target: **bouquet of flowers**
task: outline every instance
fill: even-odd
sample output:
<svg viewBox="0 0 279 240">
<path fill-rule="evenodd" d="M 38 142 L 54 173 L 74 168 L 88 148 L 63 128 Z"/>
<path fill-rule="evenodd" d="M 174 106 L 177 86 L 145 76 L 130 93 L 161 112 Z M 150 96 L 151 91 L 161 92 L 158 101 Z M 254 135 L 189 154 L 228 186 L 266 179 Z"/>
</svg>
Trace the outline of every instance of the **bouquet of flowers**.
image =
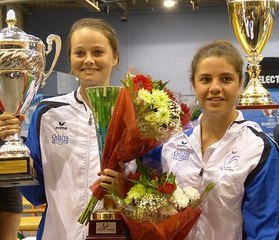
<svg viewBox="0 0 279 240">
<path fill-rule="evenodd" d="M 171 173 L 161 173 L 157 170 L 145 167 L 143 163 L 139 160 L 136 159 L 138 171 L 136 174 L 129 174 L 128 179 L 133 183 L 124 197 L 112 190 L 111 193 L 118 208 L 121 210 L 124 220 L 128 226 L 133 240 L 146 240 L 150 239 L 163 240 L 168 240 L 175 239 L 179 240 L 184 239 L 192 228 L 202 211 L 197 207 L 206 196 L 209 191 L 215 186 L 213 183 L 208 184 L 205 190 L 201 193 L 196 189 L 190 186 L 184 188 L 180 188 L 175 179 L 175 175 Z"/>
<path fill-rule="evenodd" d="M 182 106 L 177 104 L 170 91 L 166 88 L 166 84 L 159 81 L 152 81 L 151 77 L 139 74 L 134 76 L 128 74 L 126 79 L 122 81 L 124 87 L 120 89 L 109 124 L 105 141 L 101 162 L 101 170 L 108 168 L 118 171 L 120 170 L 120 162 L 125 163 L 142 156 L 152 149 L 166 141 L 170 136 L 182 130 L 183 125 L 187 124 L 190 118 L 190 112 L 186 105 Z M 78 222 L 87 224 L 97 202 L 104 197 L 104 191 L 100 184 L 100 180 L 98 180 L 91 185 L 92 196 L 86 208 L 79 217 Z"/>
<path fill-rule="evenodd" d="M 131 96 L 134 106 L 138 126 L 142 134 L 148 137 L 156 138 L 157 140 L 161 141 L 165 138 L 169 138 L 169 135 L 180 131 L 183 125 L 189 121 L 190 117 L 190 112 L 188 107 L 184 104 L 179 105 L 176 101 L 173 95 L 166 87 L 166 83 L 162 83 L 162 81 L 152 81 L 151 77 L 139 74 L 132 77 L 129 76 L 123 83 L 124 86 L 130 89 Z"/>
</svg>

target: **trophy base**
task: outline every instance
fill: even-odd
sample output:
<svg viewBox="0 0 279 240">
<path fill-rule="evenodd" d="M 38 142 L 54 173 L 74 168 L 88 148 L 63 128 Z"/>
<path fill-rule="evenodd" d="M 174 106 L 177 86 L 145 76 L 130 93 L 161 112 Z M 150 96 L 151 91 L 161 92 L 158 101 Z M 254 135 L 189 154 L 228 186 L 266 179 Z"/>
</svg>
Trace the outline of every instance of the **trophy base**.
<svg viewBox="0 0 279 240">
<path fill-rule="evenodd" d="M 256 110 L 271 109 L 279 109 L 279 104 L 273 104 L 269 105 L 246 105 L 248 106 L 244 105 L 240 106 L 238 104 L 237 109 L 240 110 Z"/>
<path fill-rule="evenodd" d="M 266 105 L 271 105 L 273 104 L 272 101 L 270 94 L 269 96 L 268 94 L 259 96 L 260 95 L 248 95 L 242 94 L 239 99 L 238 104 L 240 106 L 249 106 Z"/>
<path fill-rule="evenodd" d="M 0 158 L 0 187 L 22 186 L 35 185 L 39 184 L 38 183 L 36 179 L 36 170 L 33 168 L 32 163 L 30 157 L 15 157 L 11 158 Z"/>
<path fill-rule="evenodd" d="M 262 85 L 259 81 L 258 79 L 251 79 L 246 88 L 240 95 L 238 103 L 239 106 L 246 106 L 265 105 L 272 105 L 273 102 L 272 101 L 271 95 Z"/>
<path fill-rule="evenodd" d="M 108 240 L 121 239 L 126 240 L 130 240 L 129 235 L 129 231 L 127 226 L 123 220 L 119 211 L 113 209 L 109 210 L 103 209 L 104 210 L 100 210 L 93 213 L 93 217 L 94 218 L 89 221 L 89 228 L 88 235 L 85 240 L 99 240 L 103 239 Z"/>
<path fill-rule="evenodd" d="M 119 219 L 109 220 L 100 220 L 94 219 L 96 220 L 90 220 L 89 223 L 89 232 L 87 238 L 86 236 L 86 240 L 95 240 L 100 239 L 98 240 L 104 239 L 108 240 L 121 239 L 126 240 L 130 239 L 126 237 L 127 231 L 128 229 L 123 220 Z"/>
</svg>

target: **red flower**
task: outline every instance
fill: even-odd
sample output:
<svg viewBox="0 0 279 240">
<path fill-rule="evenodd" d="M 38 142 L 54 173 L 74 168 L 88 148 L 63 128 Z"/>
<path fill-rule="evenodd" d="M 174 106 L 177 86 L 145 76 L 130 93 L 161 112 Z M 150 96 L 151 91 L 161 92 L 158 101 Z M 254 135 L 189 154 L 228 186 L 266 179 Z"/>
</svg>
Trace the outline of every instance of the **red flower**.
<svg viewBox="0 0 279 240">
<path fill-rule="evenodd" d="M 184 113 L 185 114 L 189 113 L 190 115 L 190 110 L 186 104 L 185 103 L 181 103 L 180 107 L 181 105 L 181 109 Z"/>
<path fill-rule="evenodd" d="M 188 123 L 190 121 L 191 115 L 189 107 L 185 103 L 181 103 L 180 105 L 182 112 L 182 114 L 180 118 L 181 120 L 182 127 L 185 127 Z M 164 89 L 167 94 L 168 94 L 169 98 L 176 102 L 177 102 L 177 101 L 174 95 L 169 89 L 166 88 Z"/>
<path fill-rule="evenodd" d="M 159 187 L 158 185 L 158 190 L 162 193 L 168 194 L 172 194 L 176 189 L 176 185 L 171 183 L 165 183 L 161 185 Z"/>
<path fill-rule="evenodd" d="M 181 117 L 182 127 L 186 126 L 186 124 L 190 121 L 191 113 L 190 115 L 190 110 L 186 104 L 185 103 L 181 103 L 181 105 L 180 106 L 183 113 Z"/>
<path fill-rule="evenodd" d="M 151 91 L 153 86 L 152 81 L 150 76 L 147 76 L 140 74 L 137 75 L 132 78 L 132 80 L 134 84 L 134 91 L 137 92 L 141 89 L 144 88 L 146 90 Z"/>
<path fill-rule="evenodd" d="M 140 172 L 136 171 L 135 173 L 129 172 L 128 176 L 126 177 L 130 180 L 139 180 L 140 176 Z"/>
<path fill-rule="evenodd" d="M 176 101 L 176 99 L 174 95 L 170 89 L 166 88 L 164 90 L 167 94 L 170 99 L 174 101 Z"/>
</svg>

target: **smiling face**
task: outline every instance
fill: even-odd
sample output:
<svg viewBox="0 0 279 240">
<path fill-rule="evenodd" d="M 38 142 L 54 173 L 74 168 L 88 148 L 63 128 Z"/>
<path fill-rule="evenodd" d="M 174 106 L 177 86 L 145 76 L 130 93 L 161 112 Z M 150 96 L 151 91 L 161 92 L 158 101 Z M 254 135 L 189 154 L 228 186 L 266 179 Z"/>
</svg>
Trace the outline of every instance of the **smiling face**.
<svg viewBox="0 0 279 240">
<path fill-rule="evenodd" d="M 212 57 L 206 57 L 201 59 L 197 65 L 196 71 L 193 77 L 194 82 L 193 83 L 195 93 L 198 101 L 203 111 L 205 117 L 225 117 L 232 115 L 232 119 L 235 115 L 236 103 L 241 87 L 241 80 L 238 73 L 233 65 L 228 62 L 225 57 L 210 56 Z"/>
<path fill-rule="evenodd" d="M 111 46 L 108 39 L 104 34 L 99 31 L 89 27 L 85 27 L 77 30 L 73 33 L 71 38 L 70 59 L 71 66 L 73 74 L 80 80 L 80 84 L 83 89 L 90 86 L 98 86 L 109 85 L 110 81 L 110 77 L 113 67 L 117 64 L 118 56 L 114 54 Z"/>
</svg>

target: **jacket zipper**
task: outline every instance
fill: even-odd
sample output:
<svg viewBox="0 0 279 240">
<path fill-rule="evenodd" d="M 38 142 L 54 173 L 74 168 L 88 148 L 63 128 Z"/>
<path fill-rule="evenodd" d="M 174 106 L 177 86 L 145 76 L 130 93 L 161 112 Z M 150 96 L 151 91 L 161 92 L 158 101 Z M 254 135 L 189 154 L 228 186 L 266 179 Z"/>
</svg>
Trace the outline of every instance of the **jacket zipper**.
<svg viewBox="0 0 279 240">
<path fill-rule="evenodd" d="M 88 125 L 91 126 L 92 124 L 92 114 L 90 114 L 88 122 Z"/>
<path fill-rule="evenodd" d="M 199 176 L 202 177 L 204 173 L 204 168 L 202 167 L 200 171 Z"/>
</svg>

